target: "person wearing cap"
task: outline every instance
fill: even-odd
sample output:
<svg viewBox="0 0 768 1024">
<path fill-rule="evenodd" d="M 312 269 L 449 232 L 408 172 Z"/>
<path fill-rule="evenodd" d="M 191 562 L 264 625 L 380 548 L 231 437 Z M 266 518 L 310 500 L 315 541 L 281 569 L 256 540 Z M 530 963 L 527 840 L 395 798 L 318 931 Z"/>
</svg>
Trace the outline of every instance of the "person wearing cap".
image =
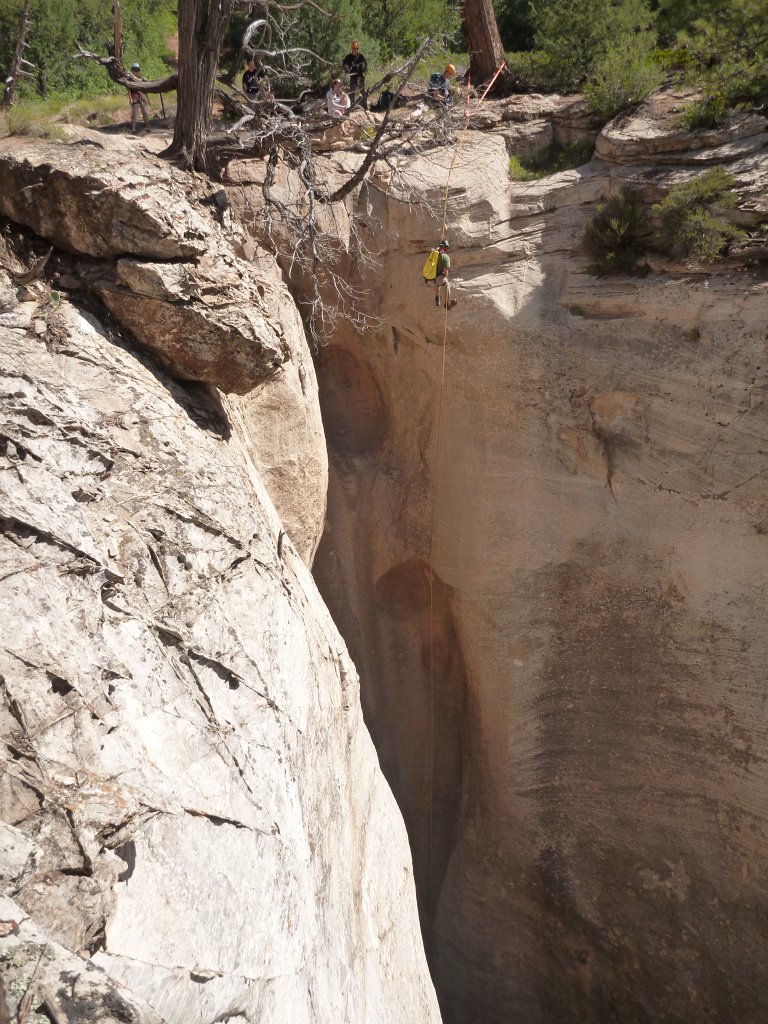
<svg viewBox="0 0 768 1024">
<path fill-rule="evenodd" d="M 341 63 L 347 70 L 349 74 L 350 96 L 350 103 L 354 104 L 358 89 L 360 92 L 360 106 L 367 111 L 367 94 L 365 90 L 365 74 L 367 70 L 367 62 L 364 56 L 360 53 L 359 42 L 355 40 L 351 42 L 351 50 L 344 58 Z"/>
<path fill-rule="evenodd" d="M 435 293 L 435 305 L 439 307 L 441 304 L 441 293 L 444 289 L 444 297 L 442 304 L 447 308 L 451 308 L 456 305 L 456 299 L 452 300 L 450 295 L 449 272 L 451 263 L 450 256 L 448 251 L 450 247 L 447 240 L 443 239 L 437 245 L 438 257 L 436 271 L 436 276 L 434 281 Z"/>
<path fill-rule="evenodd" d="M 136 123 L 139 112 L 141 113 L 144 125 L 145 133 L 150 132 L 149 123 L 149 105 L 146 95 L 141 91 L 129 88 L 128 89 L 131 108 L 131 130 L 132 134 L 136 135 Z M 145 81 L 140 74 L 140 65 L 135 62 L 131 64 L 130 72 L 131 77 L 137 81 Z"/>
<path fill-rule="evenodd" d="M 428 90 L 430 98 L 435 101 L 447 105 L 451 103 L 451 97 L 449 81 L 456 73 L 456 68 L 452 63 L 448 63 L 442 73 L 436 72 L 431 75 L 429 81 Z"/>
<path fill-rule="evenodd" d="M 326 95 L 326 108 L 328 113 L 331 117 L 339 119 L 344 117 L 350 107 L 351 102 L 349 96 L 343 91 L 340 79 L 336 78 L 332 82 L 331 86 Z"/>
</svg>

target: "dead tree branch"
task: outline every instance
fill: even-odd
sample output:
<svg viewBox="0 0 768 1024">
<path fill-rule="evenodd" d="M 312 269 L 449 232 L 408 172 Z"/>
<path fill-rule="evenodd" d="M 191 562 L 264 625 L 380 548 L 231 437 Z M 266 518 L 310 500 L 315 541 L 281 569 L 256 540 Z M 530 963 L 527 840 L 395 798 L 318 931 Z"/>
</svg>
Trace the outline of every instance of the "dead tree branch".
<svg viewBox="0 0 768 1024">
<path fill-rule="evenodd" d="M 26 46 L 26 37 L 30 22 L 30 0 L 24 0 L 18 28 L 16 44 L 8 75 L 6 79 L 4 93 L 0 103 L 0 107 L 7 108 L 12 106 L 14 102 L 19 79 L 23 77 L 35 77 L 26 69 L 35 67 L 23 58 L 23 53 Z"/>
<path fill-rule="evenodd" d="M 78 52 L 74 55 L 74 59 L 86 59 L 93 60 L 105 68 L 110 79 L 117 84 L 136 91 L 153 94 L 173 92 L 178 86 L 178 75 L 174 73 L 162 79 L 147 81 L 137 79 L 126 70 L 115 56 L 102 56 L 83 49 L 79 47 Z"/>
</svg>

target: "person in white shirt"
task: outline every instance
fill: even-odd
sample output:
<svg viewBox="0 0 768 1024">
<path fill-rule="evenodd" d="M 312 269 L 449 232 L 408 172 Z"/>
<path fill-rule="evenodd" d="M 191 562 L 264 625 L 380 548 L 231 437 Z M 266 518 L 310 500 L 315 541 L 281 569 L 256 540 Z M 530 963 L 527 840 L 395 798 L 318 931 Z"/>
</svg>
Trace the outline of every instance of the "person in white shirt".
<svg viewBox="0 0 768 1024">
<path fill-rule="evenodd" d="M 340 79 L 337 78 L 332 81 L 331 87 L 326 94 L 326 101 L 327 111 L 330 116 L 334 118 L 341 118 L 346 114 L 349 109 L 351 104 L 349 96 L 342 89 Z"/>
</svg>

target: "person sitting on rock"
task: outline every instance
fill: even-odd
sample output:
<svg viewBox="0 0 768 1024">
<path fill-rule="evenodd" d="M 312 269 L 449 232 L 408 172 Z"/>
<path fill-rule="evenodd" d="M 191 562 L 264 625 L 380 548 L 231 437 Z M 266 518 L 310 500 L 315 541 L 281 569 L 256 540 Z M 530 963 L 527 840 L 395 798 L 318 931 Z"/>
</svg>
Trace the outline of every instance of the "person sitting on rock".
<svg viewBox="0 0 768 1024">
<path fill-rule="evenodd" d="M 131 133 L 135 135 L 137 119 L 139 112 L 141 113 L 144 125 L 145 133 L 150 132 L 149 121 L 149 105 L 146 95 L 141 91 L 129 88 L 128 89 L 131 108 Z M 130 74 L 132 78 L 138 81 L 145 81 L 140 74 L 140 65 L 135 62 L 131 64 Z"/>
<path fill-rule="evenodd" d="M 428 87 L 428 92 L 429 96 L 433 101 L 443 104 L 447 106 L 452 102 L 449 82 L 451 77 L 455 76 L 456 72 L 456 67 L 449 62 L 442 73 L 438 72 L 434 72 L 430 77 Z"/>
<path fill-rule="evenodd" d="M 363 110 L 367 110 L 367 94 L 365 88 L 365 74 L 367 70 L 367 62 L 364 56 L 360 53 L 358 40 L 351 43 L 351 51 L 342 60 L 342 66 L 346 68 L 349 74 L 350 96 L 350 103 L 354 104 L 358 89 L 360 92 L 360 105 Z"/>
<path fill-rule="evenodd" d="M 338 119 L 343 118 L 349 109 L 351 104 L 349 96 L 343 91 L 340 79 L 337 78 L 332 81 L 331 87 L 326 94 L 326 106 L 328 114 L 332 117 Z"/>
</svg>

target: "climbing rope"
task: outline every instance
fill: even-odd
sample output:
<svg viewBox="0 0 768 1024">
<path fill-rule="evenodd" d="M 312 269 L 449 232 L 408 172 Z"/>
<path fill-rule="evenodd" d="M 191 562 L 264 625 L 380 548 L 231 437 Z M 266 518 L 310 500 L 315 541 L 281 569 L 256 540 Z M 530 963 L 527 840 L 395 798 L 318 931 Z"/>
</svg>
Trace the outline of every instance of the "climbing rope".
<svg viewBox="0 0 768 1024">
<path fill-rule="evenodd" d="M 433 866 L 434 764 L 435 749 L 434 736 L 435 681 L 434 676 L 434 581 L 433 558 L 439 488 L 440 452 L 445 381 L 449 295 L 449 285 L 446 289 L 446 297 L 441 354 L 441 366 L 437 422 L 434 482 L 429 545 L 428 550 L 429 612 L 429 763 L 428 785 L 429 793 L 428 829 L 429 862 L 428 901 L 428 916 L 431 921 L 434 915 Z M 464 124 L 455 147 L 447 175 L 443 203 L 441 238 L 446 238 L 447 215 L 450 181 L 459 151 L 469 126 L 471 84 L 468 76 Z M 479 109 L 505 65 L 502 61 L 478 101 L 475 110 Z"/>
</svg>

